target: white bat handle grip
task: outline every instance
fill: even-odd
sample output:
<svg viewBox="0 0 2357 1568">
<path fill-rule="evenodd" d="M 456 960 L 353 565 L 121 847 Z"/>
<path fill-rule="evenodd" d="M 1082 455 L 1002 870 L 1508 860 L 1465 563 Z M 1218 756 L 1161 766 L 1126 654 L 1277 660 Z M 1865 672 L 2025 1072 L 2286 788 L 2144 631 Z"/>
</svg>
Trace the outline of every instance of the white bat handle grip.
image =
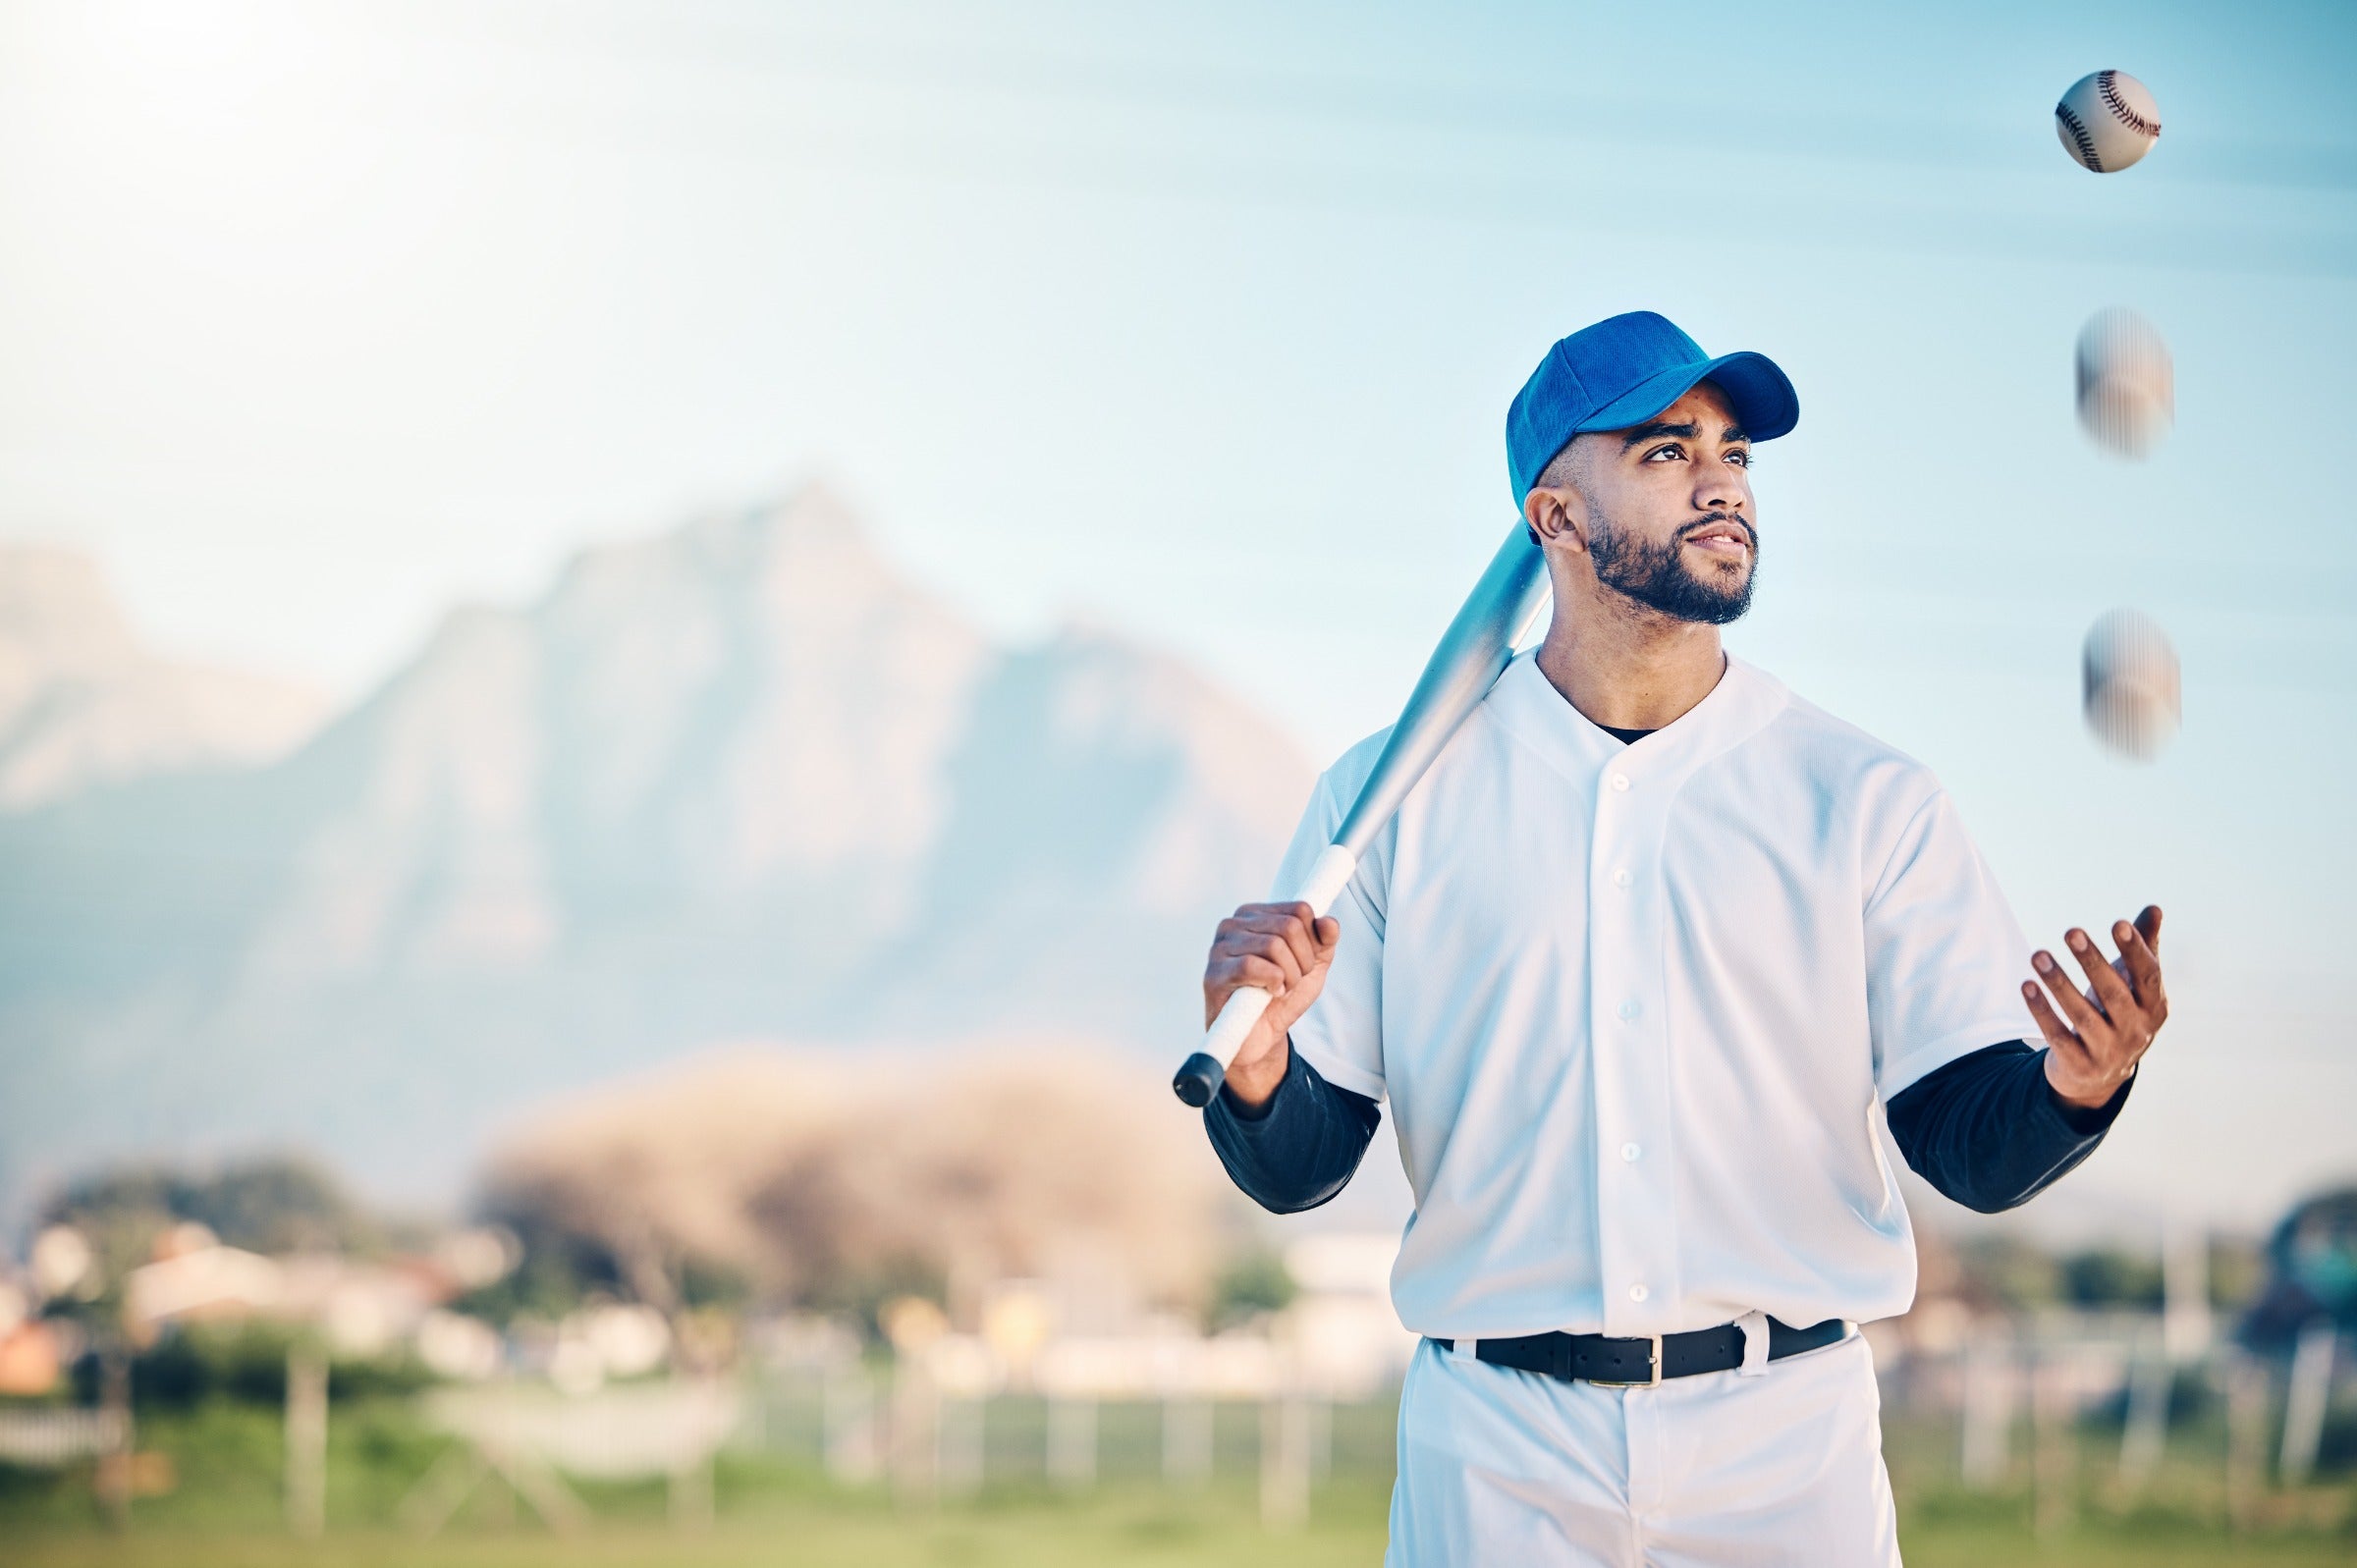
<svg viewBox="0 0 2357 1568">
<path fill-rule="evenodd" d="M 1309 903 L 1318 917 L 1326 914 L 1357 870 L 1358 857 L 1343 844 L 1335 843 L 1327 846 L 1313 863 L 1296 895 L 1298 899 Z"/>
<path fill-rule="evenodd" d="M 1184 1103 L 1197 1107 L 1208 1105 L 1233 1059 L 1274 998 L 1263 988 L 1247 986 L 1233 992 L 1221 1008 L 1199 1051 L 1190 1056 L 1174 1079 L 1174 1089 Z M 1322 917 L 1357 870 L 1357 856 L 1342 844 L 1330 844 L 1313 864 L 1296 895 Z"/>
<path fill-rule="evenodd" d="M 1219 1064 L 1222 1076 L 1274 999 L 1269 991 L 1256 986 L 1247 986 L 1238 989 L 1228 998 L 1202 1044 L 1201 1053 Z"/>
</svg>

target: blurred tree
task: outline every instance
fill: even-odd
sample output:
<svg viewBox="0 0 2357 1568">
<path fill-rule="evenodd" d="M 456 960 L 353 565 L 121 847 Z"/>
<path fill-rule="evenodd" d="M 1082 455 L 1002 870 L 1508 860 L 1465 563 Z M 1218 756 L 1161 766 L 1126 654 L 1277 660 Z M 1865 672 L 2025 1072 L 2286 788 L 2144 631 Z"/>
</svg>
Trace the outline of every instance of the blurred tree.
<svg viewBox="0 0 2357 1568">
<path fill-rule="evenodd" d="M 2210 1299 L 2214 1307 L 2236 1309 L 2250 1305 L 2266 1286 L 2268 1268 L 2266 1248 L 2255 1239 L 2242 1236 L 2213 1236 L 2208 1253 L 2208 1278 Z"/>
<path fill-rule="evenodd" d="M 1975 1308 L 2018 1313 L 2056 1302 L 2063 1295 L 2061 1267 L 2052 1255 L 2012 1235 L 1985 1235 L 1960 1243 L 1956 1249 L 1956 1294 Z"/>
<path fill-rule="evenodd" d="M 1159 1084 L 1107 1054 L 1014 1049 L 935 1061 L 854 1058 L 824 1053 L 739 1053 L 693 1064 L 660 1080 L 573 1104 L 513 1139 L 484 1171 L 480 1213 L 515 1231 L 530 1255 L 555 1250 L 565 1267 L 530 1270 L 517 1287 L 598 1289 L 677 1315 L 737 1299 L 869 1318 L 875 1305 L 900 1294 L 949 1303 L 951 1279 L 1053 1278 L 1066 1269 L 1112 1280 L 1140 1302 L 1200 1308 L 1217 1252 L 1213 1224 L 1228 1198 L 1201 1158 L 1199 1129 L 1169 1115 Z"/>
<path fill-rule="evenodd" d="M 749 1305 L 753 1297 L 752 1285 L 744 1271 L 726 1264 L 690 1255 L 682 1260 L 679 1271 L 679 1290 L 683 1306 L 691 1309 L 715 1308 L 740 1309 Z"/>
<path fill-rule="evenodd" d="M 1281 1311 L 1294 1299 L 1298 1288 L 1280 1256 L 1267 1250 L 1254 1250 L 1234 1258 L 1217 1274 L 1208 1314 L 1209 1325 L 1214 1330 L 1237 1324 L 1259 1314 Z"/>
<path fill-rule="evenodd" d="M 131 1361 L 131 1389 L 135 1409 L 190 1409 L 217 1400 L 268 1407 L 284 1405 L 288 1357 L 297 1332 L 282 1325 L 187 1325 L 169 1332 Z M 411 1392 L 433 1381 L 431 1375 L 411 1357 L 402 1356 L 337 1359 L 330 1372 L 329 1397 L 336 1400 Z M 101 1371 L 97 1355 L 84 1355 L 72 1370 L 76 1394 L 83 1404 L 96 1401 Z"/>
<path fill-rule="evenodd" d="M 2272 1233 L 2264 1254 L 2265 1280 L 2239 1330 L 2245 1342 L 2264 1348 L 2286 1348 L 2307 1324 L 2329 1318 L 2344 1331 L 2357 1327 L 2357 1187 L 2329 1191 L 2293 1207 Z"/>
<path fill-rule="evenodd" d="M 946 1271 L 922 1259 L 898 1255 L 854 1271 L 833 1271 L 815 1277 L 803 1303 L 816 1311 L 850 1318 L 873 1342 L 884 1343 L 883 1309 L 893 1300 L 913 1297 L 942 1306 L 948 1297 Z"/>
<path fill-rule="evenodd" d="M 100 1172 L 72 1184 L 41 1209 L 41 1222 L 74 1224 L 93 1242 L 108 1279 L 146 1260 L 158 1234 L 177 1223 L 200 1223 L 226 1245 L 271 1254 L 322 1249 L 366 1257 L 423 1239 L 414 1230 L 378 1217 L 351 1196 L 330 1170 L 299 1158 L 267 1158 L 198 1173 L 153 1164 Z"/>
<path fill-rule="evenodd" d="M 2060 1261 L 2058 1281 L 2062 1297 L 2074 1305 L 2087 1308 L 2120 1308 L 2159 1309 L 2164 1299 L 2163 1271 L 2159 1256 L 2148 1256 L 2105 1248 L 2082 1251 L 2068 1255 Z"/>
<path fill-rule="evenodd" d="M 601 1238 L 575 1229 L 525 1203 L 494 1204 L 485 1217 L 510 1228 L 521 1246 L 520 1266 L 491 1284 L 458 1298 L 453 1309 L 504 1327 L 520 1315 L 560 1320 L 592 1295 L 613 1296 L 624 1293 L 621 1270 Z"/>
</svg>

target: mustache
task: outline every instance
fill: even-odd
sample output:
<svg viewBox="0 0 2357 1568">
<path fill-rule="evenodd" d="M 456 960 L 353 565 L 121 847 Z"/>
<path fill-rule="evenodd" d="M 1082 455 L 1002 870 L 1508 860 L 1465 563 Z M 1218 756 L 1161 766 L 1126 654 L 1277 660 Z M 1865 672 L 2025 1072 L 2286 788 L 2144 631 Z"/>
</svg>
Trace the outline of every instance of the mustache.
<svg viewBox="0 0 2357 1568">
<path fill-rule="evenodd" d="M 1759 553 L 1758 535 L 1752 524 L 1738 513 L 1715 512 L 1678 528 L 1673 541 L 1681 544 L 1692 535 L 1708 527 L 1730 522 L 1742 530 L 1750 549 L 1755 556 Z"/>
</svg>

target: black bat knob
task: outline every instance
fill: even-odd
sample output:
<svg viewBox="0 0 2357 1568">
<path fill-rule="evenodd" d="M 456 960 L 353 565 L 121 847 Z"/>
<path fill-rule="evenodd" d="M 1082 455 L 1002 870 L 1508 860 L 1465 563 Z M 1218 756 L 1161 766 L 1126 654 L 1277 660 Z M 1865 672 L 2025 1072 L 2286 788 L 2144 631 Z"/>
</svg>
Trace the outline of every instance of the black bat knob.
<svg viewBox="0 0 2357 1568">
<path fill-rule="evenodd" d="M 1173 1088 L 1178 1097 L 1187 1106 L 1198 1108 L 1207 1106 L 1220 1087 L 1225 1075 L 1224 1069 L 1216 1058 L 1205 1053 L 1198 1052 L 1189 1056 L 1173 1078 Z"/>
</svg>

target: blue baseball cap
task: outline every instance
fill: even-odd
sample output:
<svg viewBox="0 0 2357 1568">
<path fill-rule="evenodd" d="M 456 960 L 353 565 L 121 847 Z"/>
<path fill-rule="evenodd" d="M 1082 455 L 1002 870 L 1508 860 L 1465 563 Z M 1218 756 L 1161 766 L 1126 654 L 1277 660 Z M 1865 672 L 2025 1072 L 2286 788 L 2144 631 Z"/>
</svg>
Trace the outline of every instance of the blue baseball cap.
<svg viewBox="0 0 2357 1568">
<path fill-rule="evenodd" d="M 1609 318 L 1557 341 L 1512 402 L 1506 424 L 1509 473 L 1518 507 L 1550 462 L 1578 433 L 1627 428 L 1655 417 L 1702 380 L 1709 379 L 1724 393 L 1744 432 L 1756 442 L 1787 434 L 1798 421 L 1795 390 L 1781 368 L 1761 353 L 1742 351 L 1711 358 L 1681 330 L 1660 314 L 1637 310 Z"/>
</svg>

